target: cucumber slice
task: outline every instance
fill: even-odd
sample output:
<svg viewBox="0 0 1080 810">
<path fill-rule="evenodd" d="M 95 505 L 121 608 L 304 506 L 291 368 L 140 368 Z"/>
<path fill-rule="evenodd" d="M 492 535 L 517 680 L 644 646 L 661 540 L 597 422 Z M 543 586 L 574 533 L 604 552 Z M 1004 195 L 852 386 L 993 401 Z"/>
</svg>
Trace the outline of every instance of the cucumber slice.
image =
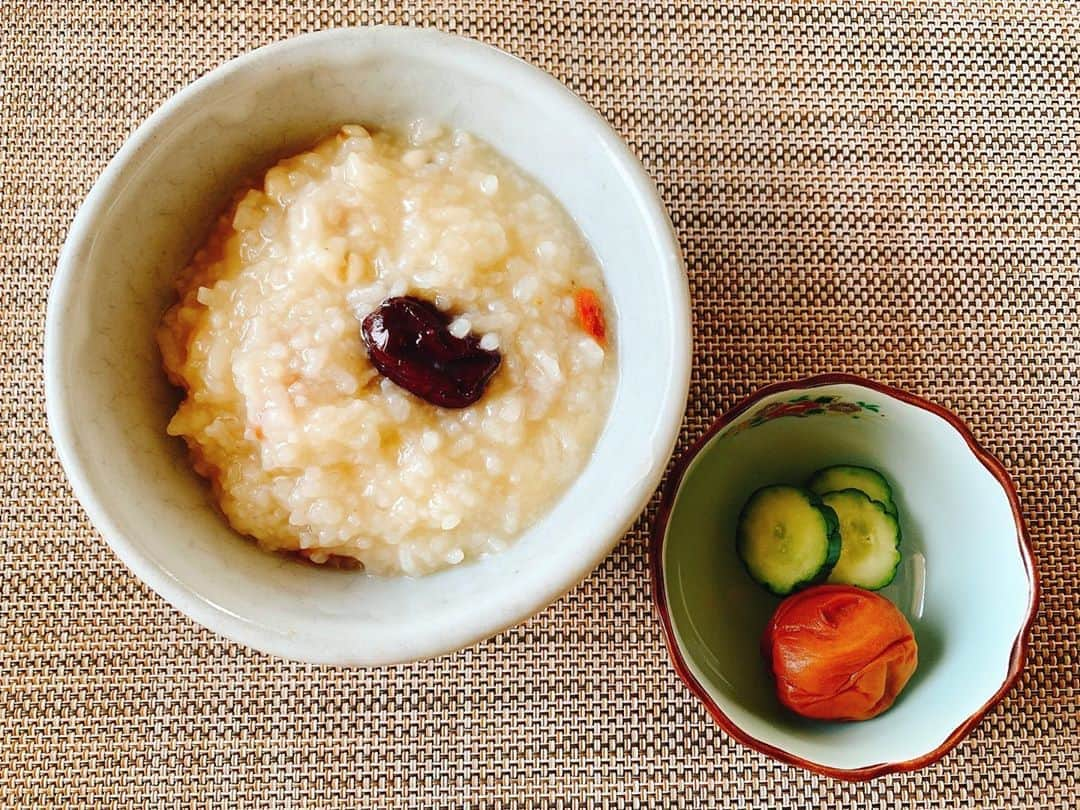
<svg viewBox="0 0 1080 810">
<path fill-rule="evenodd" d="M 877 590 L 886 586 L 894 579 L 901 556 L 899 549 L 901 536 L 899 524 L 895 516 L 888 513 L 881 502 L 872 499 L 856 488 L 824 494 L 822 501 L 834 510 L 839 520 L 841 540 L 841 553 L 828 578 L 828 582 L 847 584 L 870 590 Z"/>
<path fill-rule="evenodd" d="M 816 495 L 804 489 L 783 485 L 763 487 L 751 495 L 740 513 L 736 534 L 737 552 L 752 578 L 777 595 L 786 595 L 799 588 L 825 580 L 841 553 L 838 518 Z"/>
<path fill-rule="evenodd" d="M 837 465 L 816 471 L 811 477 L 807 485 L 808 489 L 819 495 L 850 489 L 860 490 L 873 500 L 880 501 L 891 515 L 897 515 L 897 510 L 893 500 L 891 486 L 882 474 L 871 468 L 852 465 Z"/>
</svg>

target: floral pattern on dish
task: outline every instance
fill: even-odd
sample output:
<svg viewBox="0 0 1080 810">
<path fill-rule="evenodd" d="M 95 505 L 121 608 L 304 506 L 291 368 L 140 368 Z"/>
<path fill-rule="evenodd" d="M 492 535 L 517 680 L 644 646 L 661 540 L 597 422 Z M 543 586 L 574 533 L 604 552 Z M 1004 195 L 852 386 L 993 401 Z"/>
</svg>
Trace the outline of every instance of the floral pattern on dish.
<svg viewBox="0 0 1080 810">
<path fill-rule="evenodd" d="M 724 435 L 731 436 L 782 417 L 794 417 L 803 418 L 823 414 L 836 414 L 849 416 L 857 420 L 865 415 L 885 416 L 877 404 L 860 401 L 851 402 L 834 395 L 824 395 L 813 397 L 809 395 L 802 395 L 792 399 L 780 402 L 771 402 L 747 418 L 731 427 Z"/>
</svg>

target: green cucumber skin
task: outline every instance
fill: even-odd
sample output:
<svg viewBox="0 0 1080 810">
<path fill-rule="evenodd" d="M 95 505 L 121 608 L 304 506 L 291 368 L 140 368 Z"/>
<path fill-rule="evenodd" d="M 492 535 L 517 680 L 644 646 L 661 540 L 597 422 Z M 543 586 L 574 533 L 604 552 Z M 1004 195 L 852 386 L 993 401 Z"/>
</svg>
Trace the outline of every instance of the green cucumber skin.
<svg viewBox="0 0 1080 810">
<path fill-rule="evenodd" d="M 890 585 L 895 579 L 899 566 L 900 561 L 898 558 L 896 566 L 894 566 L 892 573 L 884 580 L 877 584 L 871 585 L 864 585 L 854 586 L 870 591 L 878 591 Z"/>
<path fill-rule="evenodd" d="M 866 493 L 858 489 L 851 488 L 844 490 L 839 490 L 826 495 L 849 493 L 857 493 L 873 503 L 882 507 L 886 517 L 894 524 L 896 541 L 894 547 L 896 552 L 894 565 L 885 578 L 873 584 L 851 583 L 836 583 L 850 585 L 871 591 L 875 591 L 885 588 L 894 581 L 902 561 L 902 553 L 900 549 L 903 537 L 898 515 L 888 509 L 888 505 L 869 497 Z M 835 517 L 835 510 L 832 511 Z"/>
<path fill-rule="evenodd" d="M 815 505 L 823 514 L 829 525 L 829 531 L 830 541 L 825 565 L 829 568 L 824 572 L 822 581 L 826 578 L 839 559 L 842 549 L 842 539 L 840 533 L 839 519 L 834 509 L 823 502 L 820 498 L 815 496 L 816 501 Z"/>
<path fill-rule="evenodd" d="M 870 498 L 882 504 L 886 512 L 896 517 L 898 512 L 893 495 L 892 487 L 887 477 L 878 470 L 867 466 L 847 464 L 841 464 L 819 469 L 812 474 L 807 482 L 807 488 L 819 495 L 823 495 L 838 491 L 843 491 L 843 489 L 825 489 L 820 487 L 820 481 L 830 473 L 839 470 L 850 471 L 856 475 L 863 473 L 869 473 L 884 487 L 886 494 L 886 500 L 882 500 L 856 487 L 844 487 L 857 489 L 865 494 Z"/>
<path fill-rule="evenodd" d="M 768 582 L 758 577 L 747 563 L 743 552 L 744 542 L 743 529 L 747 513 L 759 495 L 777 485 L 769 485 L 758 489 L 748 498 L 739 514 L 736 535 L 736 549 L 738 558 L 752 580 L 776 596 L 785 597 L 797 591 L 813 585 L 825 582 L 839 558 L 841 551 L 841 542 L 838 517 L 833 509 L 827 505 L 814 493 L 804 489 L 802 491 L 808 502 L 821 513 L 825 525 L 827 537 L 827 546 L 826 557 L 822 565 L 812 577 L 796 582 L 788 590 L 778 589 Z"/>
<path fill-rule="evenodd" d="M 842 542 L 838 517 L 833 509 L 824 503 L 818 498 L 815 505 L 822 513 L 828 525 L 829 542 L 826 560 L 817 576 L 808 581 L 796 584 L 793 590 L 799 590 L 808 586 L 825 582 L 838 561 L 842 550 Z"/>
</svg>

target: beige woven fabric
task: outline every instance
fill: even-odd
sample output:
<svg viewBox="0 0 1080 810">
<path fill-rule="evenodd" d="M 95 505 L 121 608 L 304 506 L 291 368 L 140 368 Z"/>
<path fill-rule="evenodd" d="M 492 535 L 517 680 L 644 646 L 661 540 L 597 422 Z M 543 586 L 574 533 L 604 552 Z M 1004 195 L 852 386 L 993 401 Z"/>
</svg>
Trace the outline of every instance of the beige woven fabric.
<svg viewBox="0 0 1080 810">
<path fill-rule="evenodd" d="M 1080 663 L 1077 659 L 1080 531 L 1080 8 L 1064 3 L 797 2 L 497 3 L 474 0 L 415 4 L 220 0 L 200 5 L 0 1 L 0 289 L 2 295 L 0 543 L 0 806 L 502 807 L 907 806 L 932 807 L 1075 807 L 1079 763 Z M 586 583 L 527 624 L 453 657 L 382 671 L 343 671 L 281 662 L 231 644 L 190 623 L 132 577 L 95 533 L 71 495 L 46 433 L 41 379 L 44 309 L 58 250 L 78 203 L 122 140 L 164 99 L 204 72 L 258 45 L 316 28 L 380 21 L 431 25 L 491 42 L 550 71 L 600 110 L 628 140 L 659 184 L 687 256 L 695 310 L 695 368 L 683 447 L 713 416 L 762 384 L 827 370 L 855 371 L 911 390 L 954 408 L 1005 463 L 1018 483 L 1044 582 L 1042 606 L 1023 683 L 942 764 L 854 787 L 782 766 L 725 738 L 672 673 L 650 605 L 643 519 Z"/>
</svg>

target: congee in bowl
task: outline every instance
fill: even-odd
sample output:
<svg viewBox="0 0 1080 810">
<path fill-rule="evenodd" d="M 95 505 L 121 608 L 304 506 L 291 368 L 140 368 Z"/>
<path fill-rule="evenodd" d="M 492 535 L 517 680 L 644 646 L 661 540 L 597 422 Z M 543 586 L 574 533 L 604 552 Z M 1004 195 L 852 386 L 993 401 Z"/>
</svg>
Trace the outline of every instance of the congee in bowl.
<svg viewBox="0 0 1080 810">
<path fill-rule="evenodd" d="M 126 141 L 81 206 L 64 246 L 50 296 L 45 338 L 45 386 L 50 428 L 61 461 L 89 519 L 132 572 L 182 613 L 215 632 L 270 654 L 311 662 L 367 666 L 414 661 L 460 649 L 537 613 L 595 569 L 641 512 L 663 473 L 681 423 L 689 382 L 691 329 L 687 280 L 675 235 L 656 189 L 631 151 L 598 114 L 545 72 L 481 43 L 423 28 L 374 27 L 317 32 L 258 49 L 212 71 L 168 101 Z M 366 574 L 333 563 L 362 562 Z M 325 564 L 299 564 L 298 551 Z"/>
<path fill-rule="evenodd" d="M 295 552 L 313 562 L 351 565 L 379 575 L 422 575 L 502 549 L 549 508 L 584 468 L 607 416 L 616 382 L 612 309 L 598 262 L 576 224 L 547 190 L 487 144 L 468 133 L 421 119 L 400 130 L 348 125 L 307 151 L 276 163 L 256 184 L 241 190 L 178 279 L 179 300 L 165 313 L 158 334 L 165 370 L 185 394 L 167 429 L 187 442 L 195 469 L 210 480 L 218 505 L 232 527 L 268 550 Z"/>
</svg>

